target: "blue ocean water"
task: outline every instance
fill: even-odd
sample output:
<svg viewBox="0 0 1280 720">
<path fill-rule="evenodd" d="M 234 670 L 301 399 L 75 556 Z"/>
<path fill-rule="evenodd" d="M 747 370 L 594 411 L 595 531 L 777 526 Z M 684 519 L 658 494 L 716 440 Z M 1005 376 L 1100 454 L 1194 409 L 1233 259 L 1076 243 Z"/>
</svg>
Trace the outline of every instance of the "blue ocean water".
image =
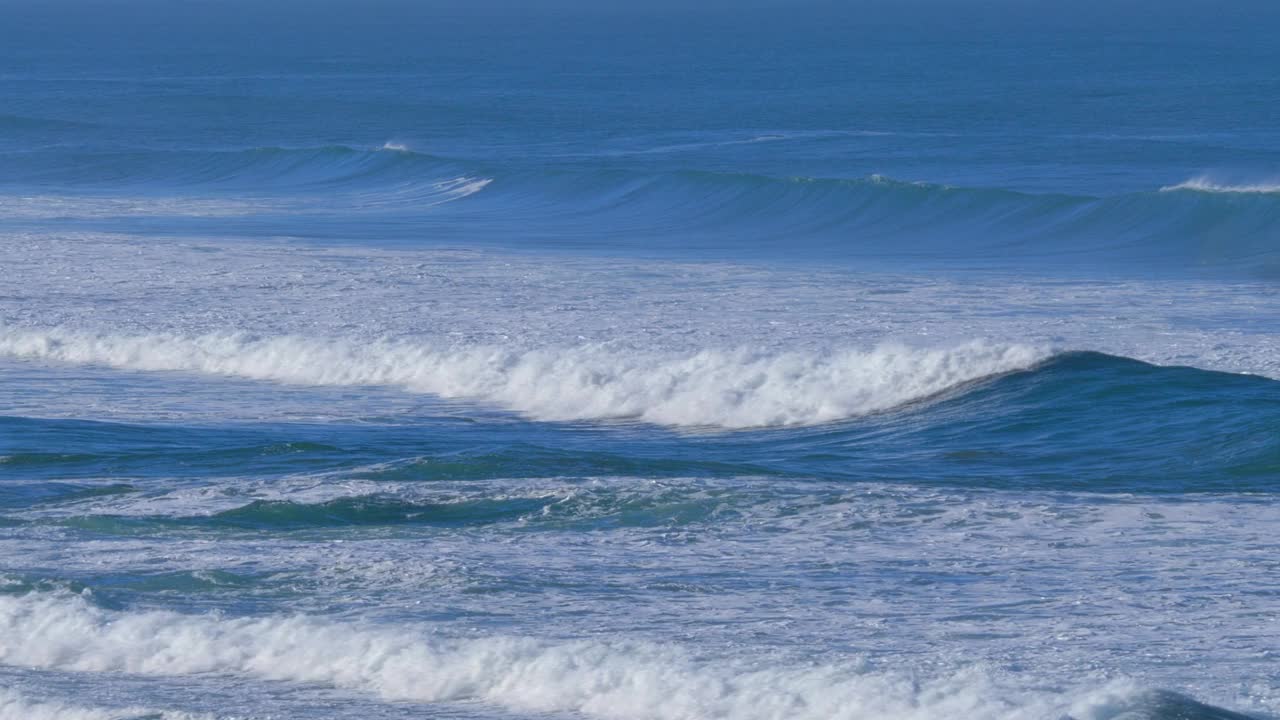
<svg viewBox="0 0 1280 720">
<path fill-rule="evenodd" d="M 573 3 L 183 3 L 0 2 L 0 718 L 403 718 L 1201 720 L 1280 718 L 1280 509 L 1280 43 L 1280 11 L 1271 3 L 1080 3 L 1054 8 L 993 0 L 622 7 Z"/>
</svg>

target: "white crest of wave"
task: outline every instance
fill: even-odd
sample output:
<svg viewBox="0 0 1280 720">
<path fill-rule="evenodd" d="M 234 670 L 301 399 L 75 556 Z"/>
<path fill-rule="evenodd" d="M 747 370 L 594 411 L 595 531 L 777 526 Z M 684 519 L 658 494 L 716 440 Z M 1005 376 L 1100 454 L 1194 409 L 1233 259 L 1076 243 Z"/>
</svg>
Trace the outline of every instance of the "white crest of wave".
<svg viewBox="0 0 1280 720">
<path fill-rule="evenodd" d="M 480 400 L 542 420 L 634 419 L 663 425 L 738 428 L 811 424 L 845 419 L 892 408 L 981 378 L 1030 367 L 1051 354 L 1043 347 L 972 342 L 945 348 L 915 348 L 892 343 L 864 350 L 770 353 L 743 350 L 706 350 L 682 352 L 639 352 L 600 345 L 525 350 L 494 346 L 443 347 L 398 340 L 363 342 L 287 336 L 258 337 L 242 334 L 176 335 L 168 334 L 134 335 L 99 334 L 59 329 L 20 329 L 0 326 L 0 355 L 146 371 L 185 371 L 300 384 L 396 386 L 445 398 Z"/>
<path fill-rule="evenodd" d="M 379 149 L 384 151 L 405 152 L 410 152 L 410 149 L 407 144 L 393 141 L 386 141 Z"/>
<path fill-rule="evenodd" d="M 212 720 L 210 716 L 189 714 L 184 712 L 161 711 L 139 708 L 106 708 L 86 707 L 58 699 L 41 698 L 36 700 L 16 690 L 0 688 L 0 720 L 134 720 Z"/>
<path fill-rule="evenodd" d="M 1190 191 L 1231 194 L 1280 194 L 1280 182 L 1265 182 L 1242 184 L 1219 183 L 1202 176 L 1174 185 L 1162 187 L 1160 192 Z"/>
<path fill-rule="evenodd" d="M 165 611 L 125 612 L 102 610 L 75 595 L 0 596 L 0 663 L 75 671 L 172 676 L 206 673 L 242 674 L 273 681 L 318 684 L 370 693 L 385 700 L 423 702 L 480 701 L 516 711 L 573 712 L 609 720 L 779 720 L 946 719 L 989 720 L 1035 720 L 1067 714 L 1078 720 L 1102 720 L 1145 702 L 1144 693 L 1124 682 L 1071 695 L 1021 688 L 977 667 L 927 678 L 902 672 L 870 669 L 863 661 L 796 666 L 696 658 L 678 647 L 637 642 L 549 641 L 518 637 L 449 638 L 416 626 L 371 626 L 303 616 L 228 619 L 212 615 L 186 615 Z"/>
<path fill-rule="evenodd" d="M 480 192 L 492 182 L 492 178 L 481 178 L 466 176 L 462 176 L 433 183 L 433 188 L 447 195 L 449 200 L 454 200 Z"/>
</svg>

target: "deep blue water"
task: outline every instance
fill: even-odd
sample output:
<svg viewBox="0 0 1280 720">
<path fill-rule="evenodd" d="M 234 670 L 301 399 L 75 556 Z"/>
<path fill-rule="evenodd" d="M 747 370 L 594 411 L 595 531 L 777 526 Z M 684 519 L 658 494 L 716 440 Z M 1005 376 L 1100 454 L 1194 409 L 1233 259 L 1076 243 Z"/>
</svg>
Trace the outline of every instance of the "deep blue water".
<svg viewBox="0 0 1280 720">
<path fill-rule="evenodd" d="M 1280 717 L 1275 641 L 1280 414 L 1280 13 L 1265 3 L 1087 3 L 1049 9 L 996 2 L 611 7 L 420 4 L 58 3 L 0 2 L 0 720 L 23 718 L 965 718 L 1113 720 Z"/>
</svg>

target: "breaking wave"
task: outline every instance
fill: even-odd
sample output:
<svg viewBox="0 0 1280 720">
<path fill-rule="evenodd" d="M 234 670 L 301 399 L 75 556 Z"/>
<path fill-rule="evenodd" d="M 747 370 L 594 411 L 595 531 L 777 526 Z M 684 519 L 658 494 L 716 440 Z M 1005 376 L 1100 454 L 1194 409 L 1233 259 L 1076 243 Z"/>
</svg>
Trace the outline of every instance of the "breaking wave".
<svg viewBox="0 0 1280 720">
<path fill-rule="evenodd" d="M 1280 475 L 1280 381 L 1263 377 L 1157 365 L 1100 353 L 1067 352 L 1020 371 L 965 384 L 930 400 L 852 421 L 747 433 L 670 433 L 661 428 L 554 425 L 534 427 L 462 408 L 445 414 L 433 406 L 389 418 L 374 406 L 359 406 L 358 393 L 340 390 L 348 413 L 338 433 L 304 424 L 197 427 L 150 422 L 139 424 L 0 416 L 0 438 L 8 440 L 0 472 L 23 481 L 0 486 L 0 505 L 24 518 L 75 514 L 91 504 L 101 512 L 133 516 L 135 497 L 149 507 L 159 502 L 152 494 L 137 495 L 137 478 L 157 473 L 168 479 L 176 467 L 188 478 L 220 477 L 229 472 L 260 478 L 302 475 L 323 488 L 344 488 L 339 497 L 253 492 L 230 495 L 212 508 L 202 501 L 199 511 L 173 510 L 164 516 L 230 514 L 196 520 L 219 527 L 308 527 L 329 522 L 341 525 L 442 525 L 522 522 L 527 518 L 590 523 L 608 517 L 626 522 L 694 522 L 717 505 L 683 504 L 645 492 L 639 501 L 627 495 L 543 493 L 497 498 L 472 506 L 434 495 L 399 494 L 402 484 L 438 487 L 438 483 L 528 479 L 611 478 L 640 477 L 652 479 L 715 478 L 739 487 L 746 478 L 768 478 L 771 483 L 814 480 L 1114 493 L 1277 493 Z M 237 383 L 197 383 L 212 393 L 245 393 L 256 403 L 275 403 L 261 388 Z M 680 421 L 706 420 L 718 397 L 699 405 L 690 400 Z M 495 435 L 478 446 L 473 430 L 478 422 Z M 736 411 L 745 414 L 764 400 L 746 398 Z M 559 412 L 581 411 L 568 396 Z"/>
<path fill-rule="evenodd" d="M 1193 191 L 1212 193 L 1241 194 L 1280 194 L 1280 182 L 1270 182 L 1235 184 L 1219 183 L 1204 177 L 1199 177 L 1174 185 L 1160 188 L 1162 192 Z"/>
<path fill-rule="evenodd" d="M 241 334 L 217 334 L 196 336 L 95 334 L 62 329 L 33 330 L 0 327 L 0 355 L 145 371 L 184 371 L 299 384 L 396 386 L 445 398 L 479 400 L 544 421 L 627 419 L 664 425 L 738 428 L 816 424 L 866 415 L 926 398 L 975 380 L 1032 366 L 1051 356 L 1047 348 L 976 341 L 947 348 L 913 348 L 902 345 L 883 345 L 874 349 L 769 354 L 745 350 L 705 350 L 685 352 L 640 352 L 601 345 L 525 350 L 491 346 L 449 348 L 404 341 L 385 340 L 366 343 L 289 336 L 259 337 Z"/>
<path fill-rule="evenodd" d="M 1124 681 L 1063 691 L 1033 689 L 981 668 L 963 668 L 927 677 L 892 669 L 881 669 L 859 659 L 795 666 L 693 656 L 679 647 L 634 641 L 550 640 L 503 636 L 453 638 L 426 627 L 377 625 L 332 621 L 303 615 L 231 618 L 160 611 L 113 611 L 96 607 L 81 597 L 56 592 L 0 597 L 0 660 L 6 664 L 84 672 L 179 676 L 202 673 L 241 674 L 272 681 L 308 683 L 366 692 L 388 701 L 424 702 L 477 701 L 516 711 L 571 712 L 612 720 L 688 720 L 694 718 L 856 720 L 887 717 L 1028 720 L 1049 717 L 1101 720 L 1123 717 L 1164 718 L 1239 718 L 1243 717 L 1169 693 L 1146 690 Z"/>
</svg>

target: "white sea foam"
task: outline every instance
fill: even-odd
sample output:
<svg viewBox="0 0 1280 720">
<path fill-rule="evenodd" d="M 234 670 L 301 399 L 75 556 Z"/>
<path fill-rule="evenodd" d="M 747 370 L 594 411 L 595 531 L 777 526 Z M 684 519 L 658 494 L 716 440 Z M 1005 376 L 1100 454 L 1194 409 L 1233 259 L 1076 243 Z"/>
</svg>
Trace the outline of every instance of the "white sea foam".
<svg viewBox="0 0 1280 720">
<path fill-rule="evenodd" d="M 1150 695 L 1125 682 L 1066 693 L 1029 689 L 982 668 L 957 669 L 926 677 L 851 661 L 796 666 L 694 657 L 677 647 L 634 642 L 546 641 L 523 637 L 447 638 L 424 627 L 359 625 L 304 616 L 227 619 L 211 615 L 187 615 L 164 611 L 124 612 L 102 610 L 73 595 L 0 596 L 0 663 L 74 671 L 172 676 L 206 673 L 242 674 L 272 681 L 311 683 L 367 692 L 385 700 L 424 702 L 479 701 L 517 711 L 576 712 L 592 717 L 622 720 L 673 720 L 723 718 L 739 720 L 903 718 L 921 720 L 944 718 L 1031 720 L 1068 715 L 1079 720 L 1100 720 L 1147 704 Z"/>
<path fill-rule="evenodd" d="M 405 152 L 409 152 L 410 148 L 406 144 L 392 141 L 386 141 L 379 149 L 384 151 Z"/>
<path fill-rule="evenodd" d="M 35 699 L 15 690 L 0 688 L 0 720 L 187 720 L 200 720 L 211 716 L 169 711 L 160 711 L 142 708 L 113 708 L 87 707 L 58 699 L 43 698 Z"/>
<path fill-rule="evenodd" d="M 198 217 L 213 218 L 247 216 L 273 209 L 271 204 L 261 200 L 166 197 L 109 197 L 42 195 L 23 195 L 19 196 L 0 196 L 0 215 L 11 220 L 42 220 L 72 218 L 167 217 Z"/>
<path fill-rule="evenodd" d="M 1162 187 L 1160 192 L 1191 191 L 1230 194 L 1280 194 L 1280 182 L 1264 182 L 1240 184 L 1220 183 L 1205 177 L 1198 177 L 1174 185 Z"/>
<path fill-rule="evenodd" d="M 97 334 L 60 329 L 22 329 L 0 326 L 0 355 L 145 371 L 184 371 L 299 384 L 396 386 L 445 398 L 480 400 L 542 420 L 635 419 L 664 425 L 736 428 L 809 424 L 845 419 L 892 408 L 984 377 L 1030 367 L 1051 354 L 1044 347 L 973 342 L 945 348 L 918 348 L 889 344 L 868 350 L 767 354 L 748 351 L 636 352 L 598 344 L 549 349 L 521 350 L 495 346 L 449 348 L 391 340 L 362 343 L 291 336 L 259 337 L 242 334 L 214 334 L 197 336 Z"/>
<path fill-rule="evenodd" d="M 492 178 L 483 178 L 467 176 L 462 176 L 434 183 L 433 188 L 448 195 L 450 200 L 459 199 L 480 192 L 492 182 Z"/>
<path fill-rule="evenodd" d="M 425 186 L 410 184 L 394 189 L 381 188 L 372 192 L 363 192 L 331 198 L 327 207 L 331 208 L 333 202 L 342 202 L 350 204 L 354 210 L 362 211 L 396 205 L 412 205 L 422 208 L 440 205 L 464 198 L 480 192 L 492 182 L 491 178 L 467 176 L 457 176 L 436 181 Z"/>
</svg>

